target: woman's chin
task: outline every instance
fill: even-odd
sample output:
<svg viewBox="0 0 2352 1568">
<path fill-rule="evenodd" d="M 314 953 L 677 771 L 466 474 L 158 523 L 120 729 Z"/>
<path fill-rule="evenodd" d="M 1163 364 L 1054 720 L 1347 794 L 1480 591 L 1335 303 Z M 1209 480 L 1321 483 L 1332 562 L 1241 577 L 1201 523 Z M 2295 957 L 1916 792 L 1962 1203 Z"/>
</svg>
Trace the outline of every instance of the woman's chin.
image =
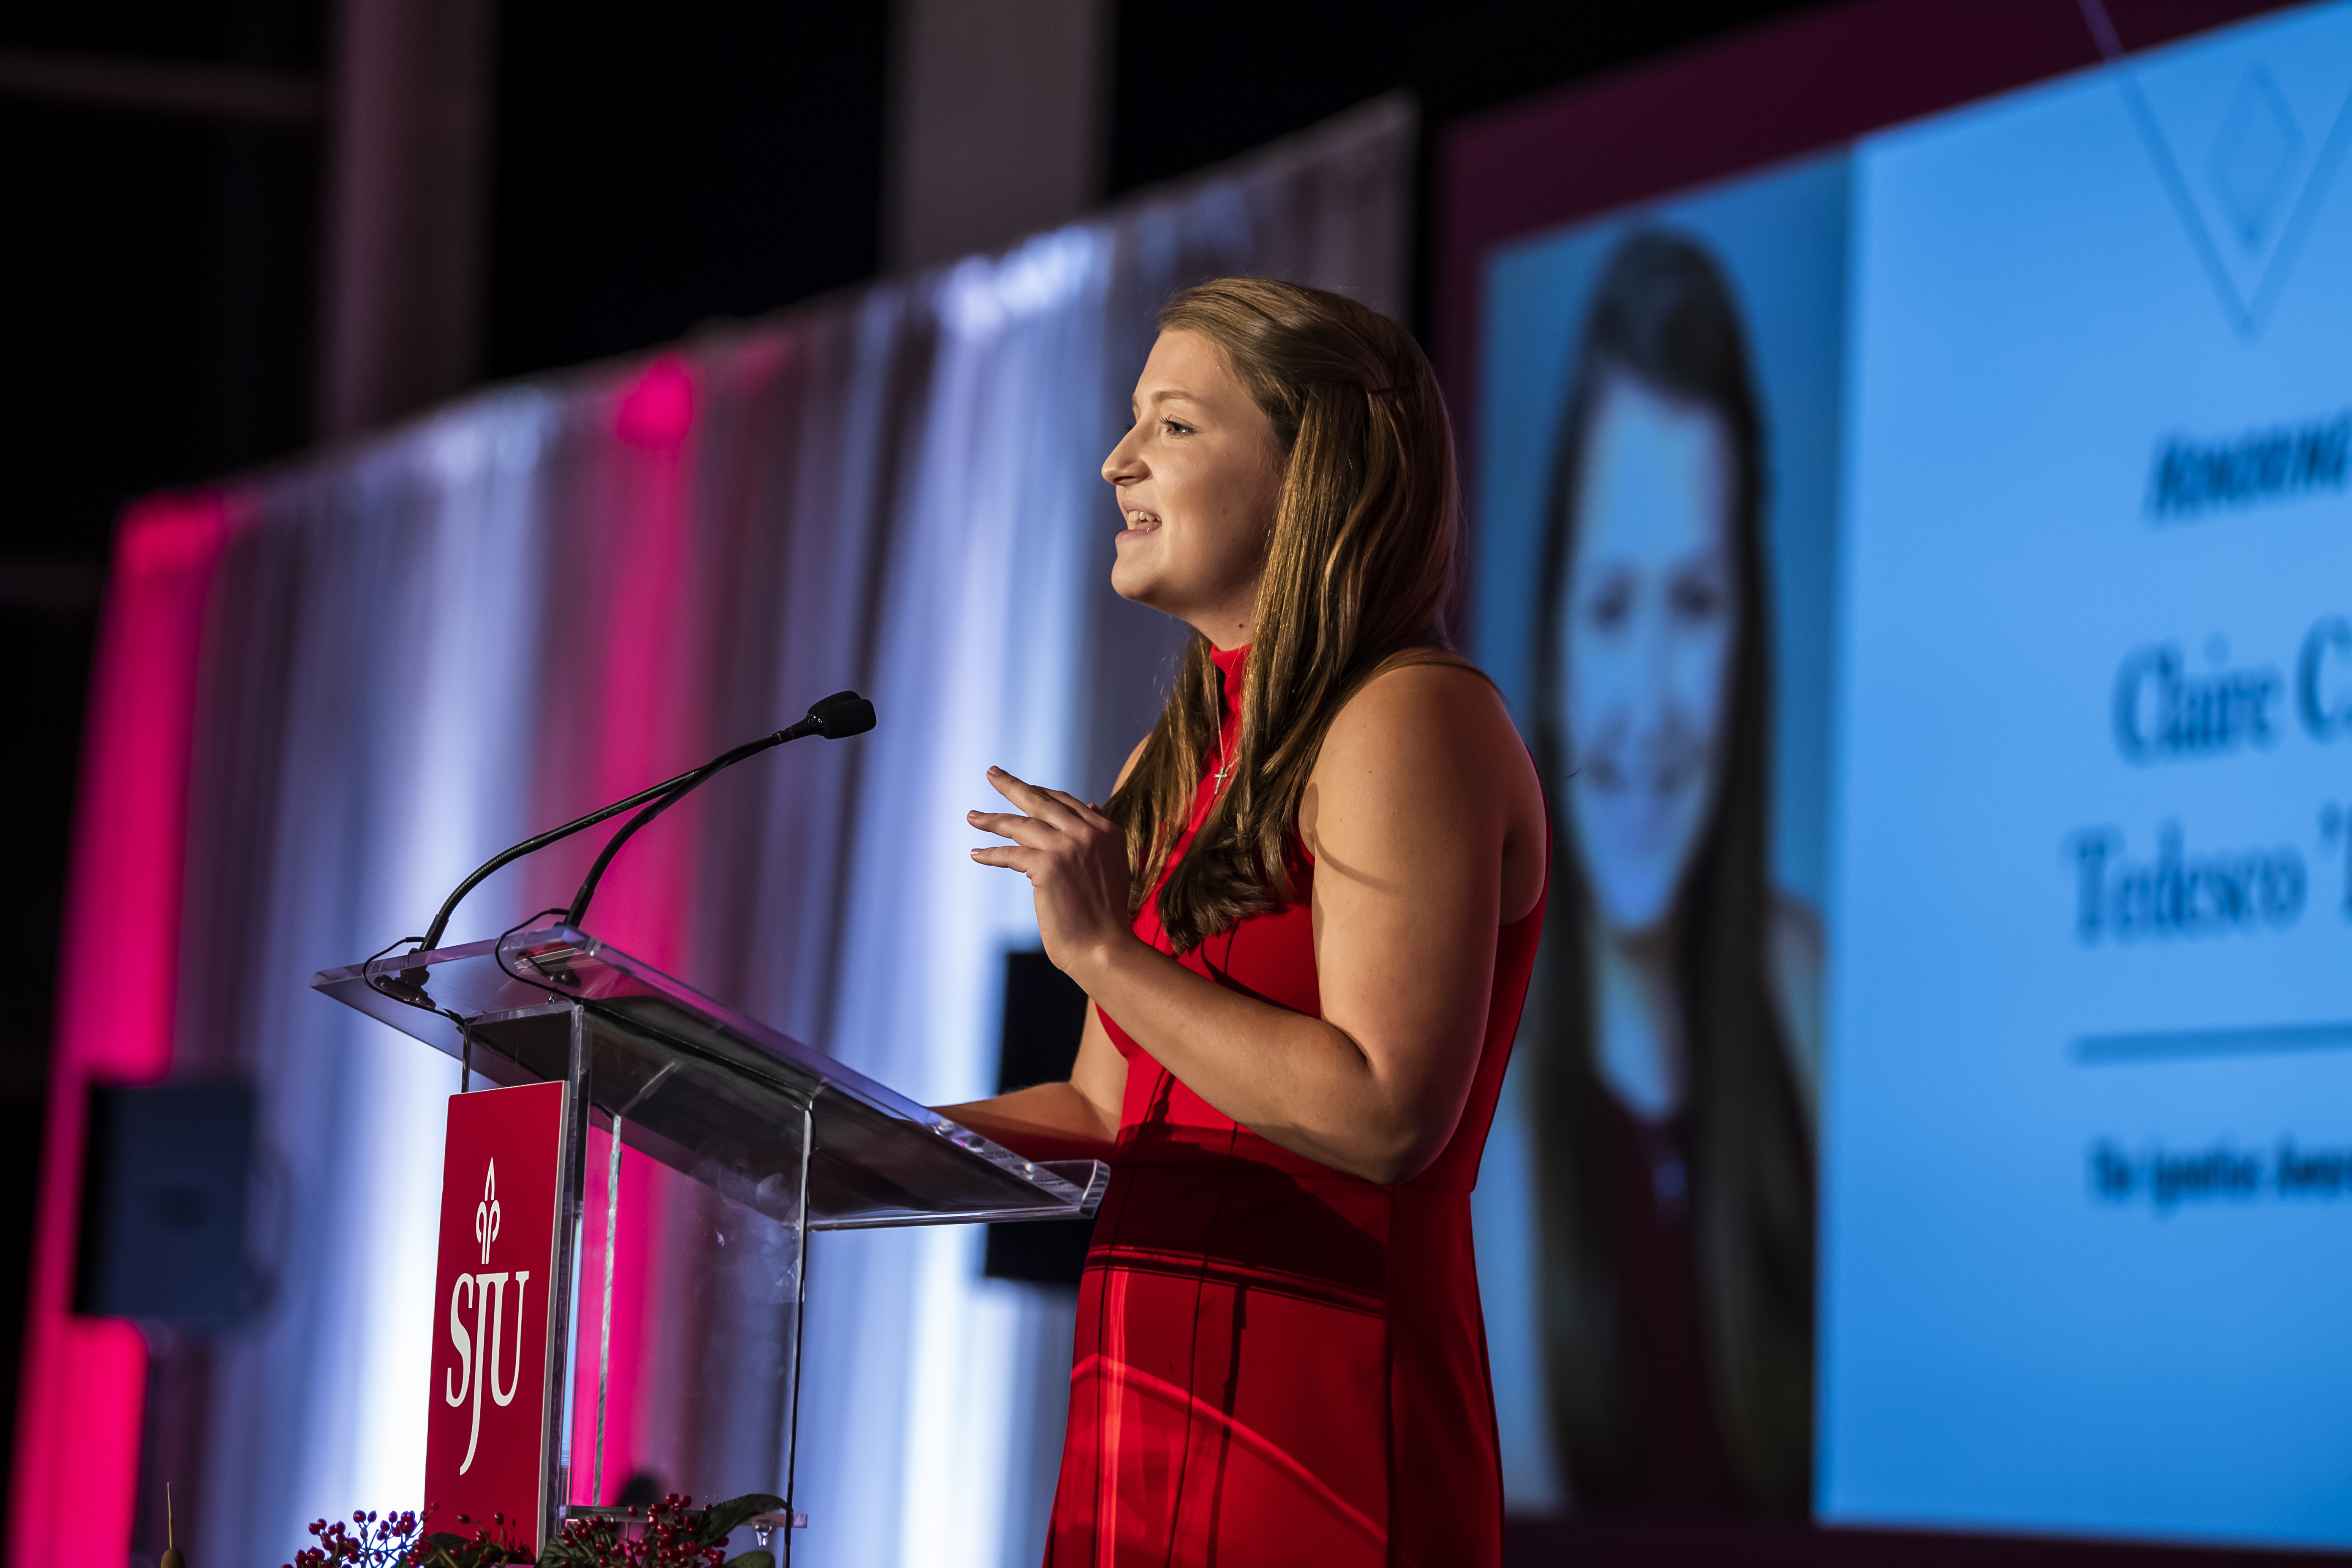
<svg viewBox="0 0 2352 1568">
<path fill-rule="evenodd" d="M 1626 830 L 1589 834 L 1581 846 L 1598 916 L 1615 933 L 1629 937 L 1658 931 L 1671 921 L 1676 894 L 1695 847 L 1690 835 L 1655 832 L 1655 822 L 1639 825 L 1653 831 Z"/>
<path fill-rule="evenodd" d="M 1644 879 L 1633 885 L 1596 886 L 1595 890 L 1596 913 L 1606 935 L 1617 941 L 1636 941 L 1661 933 L 1668 923 L 1673 903 L 1673 887 Z"/>
<path fill-rule="evenodd" d="M 1625 924 L 1639 927 L 1662 918 L 1697 845 L 1701 801 L 1682 793 L 1668 795 L 1586 787 L 1574 792 L 1575 826 L 1588 870 L 1603 902 L 1622 914 Z"/>
<path fill-rule="evenodd" d="M 1150 605 L 1154 574 L 1138 565 L 1130 565 L 1123 559 L 1115 563 L 1110 577 L 1110 584 L 1114 592 L 1123 598 Z"/>
<path fill-rule="evenodd" d="M 1121 597 L 1155 608 L 1164 608 L 1160 601 L 1164 597 L 1165 584 L 1154 545 L 1157 542 L 1148 535 L 1130 541 L 1121 538 L 1110 575 L 1110 585 Z"/>
</svg>

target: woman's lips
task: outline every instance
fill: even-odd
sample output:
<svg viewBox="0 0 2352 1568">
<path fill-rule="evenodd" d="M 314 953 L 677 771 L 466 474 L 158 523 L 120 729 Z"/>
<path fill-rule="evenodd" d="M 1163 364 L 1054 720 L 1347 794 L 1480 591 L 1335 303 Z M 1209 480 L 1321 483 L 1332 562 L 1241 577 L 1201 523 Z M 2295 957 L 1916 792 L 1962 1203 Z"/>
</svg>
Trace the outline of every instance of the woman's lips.
<svg viewBox="0 0 2352 1568">
<path fill-rule="evenodd" d="M 1139 539 L 1156 531 L 1160 526 L 1160 521 L 1156 514 L 1138 510 L 1126 513 L 1127 527 L 1116 537 L 1120 542 Z"/>
</svg>

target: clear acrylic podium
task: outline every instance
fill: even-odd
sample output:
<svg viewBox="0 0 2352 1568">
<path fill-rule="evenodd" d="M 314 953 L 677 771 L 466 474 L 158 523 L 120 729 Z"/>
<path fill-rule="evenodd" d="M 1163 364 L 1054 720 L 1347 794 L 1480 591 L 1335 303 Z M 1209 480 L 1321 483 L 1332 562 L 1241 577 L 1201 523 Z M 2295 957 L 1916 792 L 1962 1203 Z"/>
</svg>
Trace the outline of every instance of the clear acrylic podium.
<svg viewBox="0 0 2352 1568">
<path fill-rule="evenodd" d="M 1085 1216 L 1098 1205 L 1108 1172 L 1098 1162 L 1032 1163 L 581 931 L 561 924 L 488 941 L 318 973 L 313 987 L 461 1060 L 484 1088 L 562 1080 L 569 1086 L 558 1212 L 555 1321 L 541 1496 L 553 1500 L 540 1538 L 550 1539 L 566 1517 L 614 1512 L 618 1479 L 600 1472 L 614 1355 L 612 1256 L 620 1233 L 654 1216 L 627 1212 L 619 1178 L 623 1147 L 690 1179 L 667 1183 L 660 1221 L 660 1271 L 645 1311 L 664 1404 L 653 1419 L 663 1434 L 664 1487 L 709 1501 L 761 1490 L 792 1496 L 808 1230 Z M 591 1439 L 593 1461 L 573 1466 L 575 1437 Z M 793 1531 L 780 1520 L 780 1555 L 788 1563 Z"/>
</svg>

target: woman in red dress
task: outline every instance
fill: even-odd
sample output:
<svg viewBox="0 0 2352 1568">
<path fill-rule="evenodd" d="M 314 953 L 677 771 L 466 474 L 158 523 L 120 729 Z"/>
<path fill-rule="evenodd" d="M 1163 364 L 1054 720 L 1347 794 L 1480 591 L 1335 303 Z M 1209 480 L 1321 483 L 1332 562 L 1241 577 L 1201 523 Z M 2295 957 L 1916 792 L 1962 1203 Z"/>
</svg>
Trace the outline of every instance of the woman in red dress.
<svg viewBox="0 0 2352 1568">
<path fill-rule="evenodd" d="M 1336 294 L 1234 278 L 1195 287 L 1171 300 L 1135 394 L 1133 426 L 1103 465 L 1123 512 L 1113 587 L 1196 628 L 1162 718 L 1129 759 L 1106 807 L 991 771 L 1013 811 L 971 816 L 1009 843 L 973 855 L 1029 877 L 1046 953 L 1093 999 L 1073 1077 L 947 1112 L 1032 1156 L 1101 1152 L 1114 1167 L 1083 1278 L 1068 1431 L 1046 1557 L 1050 1566 L 1498 1563 L 1503 1500 L 1467 1203 L 1509 1051 L 1541 921 L 1549 835 L 1535 769 L 1492 685 L 1446 648 L 1442 624 L 1461 540 L 1450 431 L 1433 374 L 1413 340 L 1389 320 Z"/>
</svg>

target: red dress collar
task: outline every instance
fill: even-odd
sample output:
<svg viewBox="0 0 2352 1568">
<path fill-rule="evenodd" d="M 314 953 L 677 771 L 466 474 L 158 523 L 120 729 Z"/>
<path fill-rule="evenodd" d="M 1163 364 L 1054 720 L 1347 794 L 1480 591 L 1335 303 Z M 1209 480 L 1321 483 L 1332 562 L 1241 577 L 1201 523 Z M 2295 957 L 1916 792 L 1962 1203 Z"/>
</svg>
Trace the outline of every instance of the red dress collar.
<svg viewBox="0 0 2352 1568">
<path fill-rule="evenodd" d="M 1211 649 L 1211 658 L 1221 672 L 1225 710 L 1229 716 L 1238 711 L 1245 678 L 1246 663 L 1250 650 L 1249 644 L 1229 650 Z"/>
</svg>

